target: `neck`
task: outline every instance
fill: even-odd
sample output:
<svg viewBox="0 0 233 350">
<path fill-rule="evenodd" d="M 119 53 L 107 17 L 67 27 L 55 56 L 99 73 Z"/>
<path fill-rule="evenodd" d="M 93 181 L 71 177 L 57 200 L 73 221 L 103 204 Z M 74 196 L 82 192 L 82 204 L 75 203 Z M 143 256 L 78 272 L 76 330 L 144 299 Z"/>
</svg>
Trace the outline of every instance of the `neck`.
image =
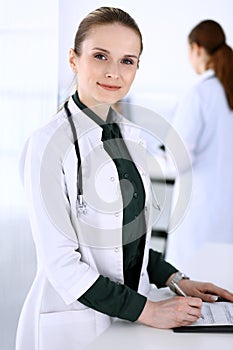
<svg viewBox="0 0 233 350">
<path fill-rule="evenodd" d="M 109 113 L 110 105 L 106 104 L 101 104 L 94 106 L 90 107 L 88 107 L 104 121 L 108 120 L 107 119 L 108 113 Z"/>
<path fill-rule="evenodd" d="M 107 118 L 111 104 L 105 103 L 100 103 L 95 105 L 91 104 L 94 102 L 84 98 L 77 88 L 77 97 L 81 103 L 83 105 L 94 112 L 97 115 L 104 121 L 108 120 L 107 119 Z"/>
</svg>

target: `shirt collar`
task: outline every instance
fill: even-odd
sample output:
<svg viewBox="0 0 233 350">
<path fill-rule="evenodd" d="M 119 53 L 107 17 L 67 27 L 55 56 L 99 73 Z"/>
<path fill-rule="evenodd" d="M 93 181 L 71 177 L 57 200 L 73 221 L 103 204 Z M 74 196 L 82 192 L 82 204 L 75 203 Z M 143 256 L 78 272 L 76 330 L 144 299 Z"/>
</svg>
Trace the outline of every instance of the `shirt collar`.
<svg viewBox="0 0 233 350">
<path fill-rule="evenodd" d="M 114 112 L 112 108 L 110 107 L 106 121 L 106 122 L 102 119 L 92 110 L 80 101 L 77 90 L 72 96 L 72 98 L 76 105 L 90 118 L 98 125 L 103 128 L 103 126 L 114 122 Z"/>
<path fill-rule="evenodd" d="M 215 77 L 215 71 L 213 69 L 209 69 L 207 70 L 203 73 L 202 74 L 200 78 L 204 80 L 214 77 Z"/>
</svg>

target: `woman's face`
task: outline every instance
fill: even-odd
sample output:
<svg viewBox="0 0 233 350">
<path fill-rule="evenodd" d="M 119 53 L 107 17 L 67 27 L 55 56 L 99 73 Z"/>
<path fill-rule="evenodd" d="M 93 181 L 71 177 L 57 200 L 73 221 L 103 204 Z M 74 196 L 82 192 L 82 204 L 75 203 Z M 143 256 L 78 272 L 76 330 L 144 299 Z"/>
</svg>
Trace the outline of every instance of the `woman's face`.
<svg viewBox="0 0 233 350">
<path fill-rule="evenodd" d="M 88 35 L 82 44 L 81 55 L 77 56 L 72 49 L 70 52 L 70 63 L 73 70 L 77 75 L 78 79 L 78 91 L 80 99 L 83 103 L 89 107 L 103 103 L 112 104 L 123 98 L 128 92 L 134 79 L 138 66 L 140 51 L 140 39 L 136 32 L 129 28 L 120 24 L 113 24 L 93 26 Z"/>
<path fill-rule="evenodd" d="M 195 43 L 190 44 L 188 46 L 188 54 L 189 60 L 193 68 L 197 74 L 202 74 L 207 68 L 207 63 L 210 57 L 209 56 L 204 48 L 200 46 Z"/>
<path fill-rule="evenodd" d="M 198 64 L 199 62 L 197 48 L 196 44 L 195 43 L 193 44 L 188 44 L 188 54 L 189 60 L 194 70 L 197 74 L 199 73 L 198 68 Z"/>
</svg>

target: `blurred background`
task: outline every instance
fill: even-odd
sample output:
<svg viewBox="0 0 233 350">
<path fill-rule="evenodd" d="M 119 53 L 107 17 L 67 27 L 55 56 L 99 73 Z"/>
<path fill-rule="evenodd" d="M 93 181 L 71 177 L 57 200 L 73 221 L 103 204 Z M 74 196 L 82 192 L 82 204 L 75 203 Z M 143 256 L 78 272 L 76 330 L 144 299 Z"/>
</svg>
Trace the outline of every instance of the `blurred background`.
<svg viewBox="0 0 233 350">
<path fill-rule="evenodd" d="M 81 19 L 92 10 L 100 6 L 116 6 L 128 11 L 136 20 L 142 32 L 144 43 L 144 50 L 135 82 L 128 98 L 132 102 L 151 109 L 170 120 L 177 100 L 194 82 L 197 78 L 190 66 L 187 57 L 187 35 L 194 25 L 205 19 L 214 19 L 222 25 L 226 33 L 228 45 L 233 46 L 233 0 L 146 0 L 140 3 L 133 0 L 104 1 L 90 0 L 86 1 L 76 0 L 42 0 L 38 1 L 20 0 L 0 1 L 0 120 L 1 124 L 0 151 L 1 166 L 0 197 L 0 350 L 13 350 L 18 319 L 23 302 L 32 282 L 36 269 L 35 249 L 32 241 L 24 194 L 19 175 L 19 162 L 24 143 L 32 131 L 47 122 L 57 112 L 58 107 L 71 92 L 73 76 L 68 64 L 68 49 L 73 46 L 74 35 Z"/>
</svg>

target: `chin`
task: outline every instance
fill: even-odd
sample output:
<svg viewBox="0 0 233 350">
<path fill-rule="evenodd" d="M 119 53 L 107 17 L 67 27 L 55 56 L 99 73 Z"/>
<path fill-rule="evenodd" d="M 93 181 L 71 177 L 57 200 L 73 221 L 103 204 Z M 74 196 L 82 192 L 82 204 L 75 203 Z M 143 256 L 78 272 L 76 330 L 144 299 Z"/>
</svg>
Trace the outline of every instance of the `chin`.
<svg viewBox="0 0 233 350">
<path fill-rule="evenodd" d="M 98 99 L 98 103 L 101 104 L 113 105 L 114 104 L 120 101 L 121 100 L 121 96 L 120 98 L 106 98 Z"/>
<path fill-rule="evenodd" d="M 122 94 L 122 91 L 119 95 L 119 91 L 118 93 L 109 92 L 111 93 L 98 94 L 98 96 L 96 100 L 100 103 L 107 104 L 111 105 L 116 103 L 123 99 L 126 94 Z"/>
</svg>

